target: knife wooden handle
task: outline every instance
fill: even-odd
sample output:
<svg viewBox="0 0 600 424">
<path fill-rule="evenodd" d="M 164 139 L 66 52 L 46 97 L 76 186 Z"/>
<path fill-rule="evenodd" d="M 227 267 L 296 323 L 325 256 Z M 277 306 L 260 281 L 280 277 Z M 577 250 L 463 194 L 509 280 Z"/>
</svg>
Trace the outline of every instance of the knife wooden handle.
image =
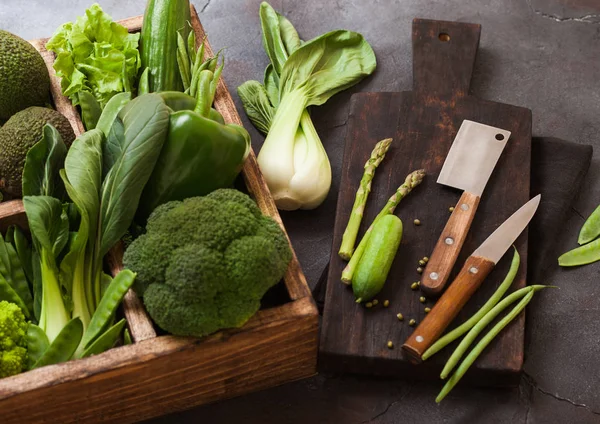
<svg viewBox="0 0 600 424">
<path fill-rule="evenodd" d="M 422 354 L 439 338 L 493 268 L 495 264 L 487 258 L 470 256 L 456 278 L 436 303 L 432 309 L 402 346 L 403 350 L 416 362 L 420 362 Z"/>
<path fill-rule="evenodd" d="M 437 242 L 423 273 L 420 286 L 423 292 L 430 295 L 438 295 L 443 290 L 461 250 L 475 215 L 480 199 L 478 196 L 465 191 L 460 198 L 454 209 Z"/>
</svg>

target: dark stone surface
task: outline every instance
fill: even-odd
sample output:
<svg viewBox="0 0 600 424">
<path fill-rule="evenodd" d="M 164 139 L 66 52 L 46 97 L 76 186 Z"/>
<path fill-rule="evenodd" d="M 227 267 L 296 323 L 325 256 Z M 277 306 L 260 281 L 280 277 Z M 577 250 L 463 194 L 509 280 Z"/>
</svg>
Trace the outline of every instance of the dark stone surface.
<svg viewBox="0 0 600 424">
<path fill-rule="evenodd" d="M 401 1 L 388 0 L 280 1 L 271 3 L 294 23 L 305 39 L 339 27 L 362 32 L 378 55 L 378 70 L 374 76 L 353 89 L 340 94 L 314 112 L 314 122 L 329 155 L 334 175 L 332 189 L 316 220 L 312 211 L 286 213 L 283 217 L 310 284 L 315 285 L 328 259 L 342 154 L 346 114 L 352 91 L 397 91 L 410 89 L 412 78 L 410 32 L 413 17 L 482 23 L 482 38 L 471 92 L 481 97 L 533 109 L 534 135 L 548 135 L 600 147 L 600 2 L 596 0 L 435 0 Z M 440 407 L 432 401 L 442 385 L 438 384 L 324 375 L 152 421 L 156 423 L 188 422 L 293 423 L 409 423 L 418 422 L 439 423 L 600 423 L 599 361 L 600 343 L 598 264 L 564 272 L 554 265 L 546 271 L 547 282 L 559 286 L 561 290 L 536 297 L 528 311 L 526 373 L 519 388 L 504 390 L 457 387 Z M 259 0 L 204 0 L 195 2 L 214 48 L 224 48 L 227 61 L 224 76 L 231 90 L 248 79 L 260 79 L 268 60 L 262 50 L 258 11 Z M 58 25 L 81 14 L 91 0 L 0 0 L 0 27 L 28 39 L 50 35 Z M 576 245 L 577 233 L 584 219 L 600 201 L 600 169 L 596 152 L 587 180 L 568 221 L 554 231 L 557 238 L 556 255 Z M 100 0 L 102 7 L 116 19 L 143 13 L 145 0 Z M 257 150 L 263 140 L 245 119 Z"/>
</svg>

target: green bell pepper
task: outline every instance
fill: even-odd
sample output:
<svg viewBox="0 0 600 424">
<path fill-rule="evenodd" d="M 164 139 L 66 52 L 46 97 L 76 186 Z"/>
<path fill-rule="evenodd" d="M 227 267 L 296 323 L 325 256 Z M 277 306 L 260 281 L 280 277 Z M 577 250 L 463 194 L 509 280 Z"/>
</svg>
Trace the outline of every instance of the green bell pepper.
<svg viewBox="0 0 600 424">
<path fill-rule="evenodd" d="M 233 124 L 225 124 L 221 115 L 211 107 L 214 97 L 221 68 L 215 71 L 205 70 L 200 73 L 197 99 L 183 93 L 175 92 L 167 92 L 159 93 L 171 110 L 168 136 L 153 172 L 144 190 L 138 211 L 138 222 L 144 222 L 153 210 L 158 206 L 169 201 L 205 195 L 219 188 L 231 187 L 242 168 L 250 150 L 250 136 L 243 127 Z"/>
</svg>

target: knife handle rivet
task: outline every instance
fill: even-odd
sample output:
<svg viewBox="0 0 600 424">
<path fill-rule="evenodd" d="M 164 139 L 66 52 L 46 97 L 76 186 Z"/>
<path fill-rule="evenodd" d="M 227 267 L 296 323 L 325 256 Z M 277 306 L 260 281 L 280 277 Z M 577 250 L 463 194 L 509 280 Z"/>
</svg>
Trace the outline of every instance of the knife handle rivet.
<svg viewBox="0 0 600 424">
<path fill-rule="evenodd" d="M 462 203 L 460 207 L 463 211 L 467 211 L 469 209 L 469 205 L 464 203 L 463 204 Z"/>
<path fill-rule="evenodd" d="M 439 277 L 438 273 L 434 272 L 431 272 L 429 276 L 432 280 L 437 280 Z"/>
<path fill-rule="evenodd" d="M 416 336 L 415 340 L 419 343 L 422 343 L 424 340 L 423 336 L 419 336 L 421 335 L 417 336 Z"/>
<path fill-rule="evenodd" d="M 469 270 L 469 272 L 473 274 L 477 274 L 479 270 L 478 269 L 477 267 L 471 267 Z"/>
<path fill-rule="evenodd" d="M 447 237 L 445 240 L 445 244 L 450 245 L 452 245 L 454 243 L 454 239 L 450 237 Z"/>
</svg>

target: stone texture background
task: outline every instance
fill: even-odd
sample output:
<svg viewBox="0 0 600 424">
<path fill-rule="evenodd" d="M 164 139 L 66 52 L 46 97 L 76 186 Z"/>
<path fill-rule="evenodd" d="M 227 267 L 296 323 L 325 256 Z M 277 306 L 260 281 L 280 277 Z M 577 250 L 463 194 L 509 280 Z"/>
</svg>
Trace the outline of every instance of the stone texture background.
<svg viewBox="0 0 600 424">
<path fill-rule="evenodd" d="M 283 217 L 310 284 L 315 285 L 328 260 L 342 157 L 348 101 L 353 91 L 407 91 L 412 85 L 411 46 L 411 22 L 414 17 L 481 23 L 483 27 L 472 92 L 480 97 L 532 108 L 535 135 L 553 136 L 600 147 L 600 1 L 596 0 L 369 0 L 292 1 L 273 0 L 272 4 L 293 22 L 305 40 L 338 27 L 362 32 L 379 56 L 377 74 L 350 90 L 340 94 L 314 112 L 314 121 L 330 157 L 334 175 L 332 190 L 316 221 L 311 211 L 284 213 Z M 511 390 L 487 389 L 458 386 L 440 407 L 433 402 L 441 384 L 416 382 L 324 375 L 228 401 L 153 420 L 154 424 L 175 422 L 304 423 L 480 423 L 600 423 L 600 346 L 599 265 L 564 271 L 555 266 L 547 270 L 545 282 L 560 286 L 560 290 L 538 296 L 528 309 L 525 374 L 519 387 Z M 226 65 L 224 76 L 231 90 L 248 79 L 261 79 L 267 60 L 262 48 L 258 14 L 259 0 L 194 0 L 214 49 L 225 48 Z M 49 36 L 57 26 L 82 14 L 91 0 L 0 0 L 0 27 L 28 39 Z M 575 246 L 579 227 L 600 201 L 600 169 L 596 152 L 586 182 L 569 220 L 554 230 L 557 238 L 556 255 Z M 116 19 L 144 13 L 145 0 L 100 0 L 102 7 Z M 263 139 L 243 117 L 252 135 L 255 150 L 259 149 Z"/>
</svg>

